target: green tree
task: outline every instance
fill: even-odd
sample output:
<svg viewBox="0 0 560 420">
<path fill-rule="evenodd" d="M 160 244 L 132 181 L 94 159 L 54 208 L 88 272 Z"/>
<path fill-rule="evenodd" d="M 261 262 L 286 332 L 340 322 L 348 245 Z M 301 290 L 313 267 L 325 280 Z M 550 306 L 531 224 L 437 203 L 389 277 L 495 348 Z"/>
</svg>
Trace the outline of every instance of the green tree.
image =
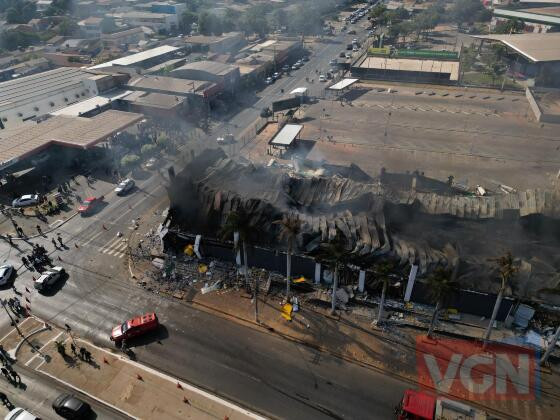
<svg viewBox="0 0 560 420">
<path fill-rule="evenodd" d="M 497 267 L 500 280 L 500 286 L 491 317 L 483 339 L 483 348 L 486 348 L 490 339 L 493 326 L 503 298 L 503 296 L 507 288 L 510 287 L 513 279 L 519 271 L 519 266 L 514 259 L 510 251 L 506 253 L 506 254 L 493 260 Z"/>
<path fill-rule="evenodd" d="M 206 35 L 211 35 L 212 33 L 212 23 L 213 17 L 209 12 L 205 11 L 204 11 L 199 14 L 198 19 L 198 29 L 201 34 Z"/>
<path fill-rule="evenodd" d="M 39 38 L 37 34 L 17 31 L 5 31 L 0 34 L 0 48 L 10 51 L 15 50 L 19 48 L 26 48 L 31 45 L 39 41 Z"/>
<path fill-rule="evenodd" d="M 373 19 L 378 20 L 381 16 L 385 14 L 387 10 L 387 7 L 382 3 L 377 3 L 377 5 L 370 11 L 369 16 Z"/>
<path fill-rule="evenodd" d="M 297 244 L 297 238 L 301 231 L 301 221 L 296 215 L 284 214 L 281 220 L 276 221 L 275 223 L 280 225 L 279 240 L 285 242 L 287 247 L 286 258 L 287 258 L 286 279 L 286 301 L 288 301 L 290 296 L 291 270 L 291 258 Z"/>
<path fill-rule="evenodd" d="M 60 16 L 66 14 L 73 11 L 73 5 L 72 0 L 53 0 L 51 4 L 45 12 L 45 16 Z"/>
<path fill-rule="evenodd" d="M 463 24 L 471 24 L 480 21 L 488 21 L 491 17 L 491 16 L 479 0 L 455 0 L 450 10 L 450 15 L 453 21 L 454 21 L 460 26 Z"/>
<path fill-rule="evenodd" d="M 180 20 L 180 26 L 182 30 L 188 33 L 192 30 L 192 25 L 193 23 L 197 23 L 198 19 L 198 15 L 190 10 L 186 10 L 186 11 L 182 13 Z"/>
<path fill-rule="evenodd" d="M 523 31 L 524 27 L 524 22 L 517 18 L 513 18 L 508 20 L 504 22 L 499 23 L 496 27 L 494 32 L 500 34 L 508 34 L 519 33 Z"/>
<path fill-rule="evenodd" d="M 502 75 L 506 72 L 506 67 L 498 60 L 494 59 L 487 64 L 484 72 L 491 77 L 493 85 L 494 83 L 495 85 L 496 80 Z"/>
<path fill-rule="evenodd" d="M 267 20 L 265 15 L 267 10 L 267 7 L 263 5 L 259 5 L 248 8 L 243 15 L 242 20 L 244 29 L 248 33 L 256 33 L 261 37 L 267 34 L 269 30 Z"/>
<path fill-rule="evenodd" d="M 72 35 L 73 33 L 77 32 L 79 28 L 75 21 L 69 18 L 65 17 L 59 24 L 57 27 L 57 31 L 59 35 L 65 36 Z"/>
<path fill-rule="evenodd" d="M 153 144 L 147 143 L 149 144 L 144 144 L 141 148 L 141 155 L 147 157 L 152 155 L 155 153 L 156 149 L 157 146 Z"/>
<path fill-rule="evenodd" d="M 432 337 L 435 325 L 437 322 L 439 312 L 446 301 L 454 291 L 456 291 L 458 286 L 450 272 L 438 266 L 428 278 L 428 288 L 429 288 L 432 301 L 436 304 L 432 317 L 428 332 L 428 337 Z"/>
<path fill-rule="evenodd" d="M 0 7 L 0 11 L 4 11 L 6 16 L 7 23 L 14 24 L 22 24 L 26 23 L 33 18 L 36 12 L 36 4 L 33 2 L 25 0 L 10 0 L 4 2 Z"/>
<path fill-rule="evenodd" d="M 123 168 L 127 170 L 129 170 L 136 166 L 140 161 L 140 157 L 138 155 L 132 154 L 127 154 L 122 158 L 120 163 Z"/>
</svg>

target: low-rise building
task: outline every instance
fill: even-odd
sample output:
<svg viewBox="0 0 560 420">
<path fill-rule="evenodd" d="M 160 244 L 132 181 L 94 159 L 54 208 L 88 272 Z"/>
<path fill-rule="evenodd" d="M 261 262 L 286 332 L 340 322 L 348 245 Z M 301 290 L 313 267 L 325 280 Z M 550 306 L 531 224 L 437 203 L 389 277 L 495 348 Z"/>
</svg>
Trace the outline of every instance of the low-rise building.
<svg viewBox="0 0 560 420">
<path fill-rule="evenodd" d="M 101 23 L 103 19 L 99 17 L 89 17 L 86 19 L 82 20 L 77 23 L 82 32 L 89 38 L 99 38 L 101 34 Z"/>
<path fill-rule="evenodd" d="M 178 27 L 180 17 L 174 14 L 133 11 L 129 12 L 119 13 L 112 14 L 114 18 L 119 19 L 124 23 L 133 26 L 145 26 L 150 28 L 157 32 L 166 31 L 170 31 Z"/>
<path fill-rule="evenodd" d="M 502 22 L 513 19 L 517 19 L 523 22 L 525 27 L 524 28 L 526 32 L 543 33 L 551 31 L 556 31 L 560 29 L 560 7 L 548 7 L 544 8 L 535 8 L 519 10 L 511 10 L 496 8 L 493 11 L 493 18 L 491 22 L 492 29 Z"/>
<path fill-rule="evenodd" d="M 179 48 L 167 45 L 162 46 L 146 50 L 141 52 L 116 59 L 90 67 L 90 69 L 107 69 L 111 68 L 134 73 L 139 73 L 144 69 L 150 68 L 175 57 L 175 56 L 180 50 Z"/>
<path fill-rule="evenodd" d="M 190 36 L 185 40 L 194 47 L 192 49 L 199 49 L 208 48 L 208 51 L 219 54 L 230 53 L 237 51 L 245 44 L 245 38 L 241 32 L 231 32 L 216 36 L 210 36 L 200 35 Z"/>
<path fill-rule="evenodd" d="M 127 46 L 133 44 L 137 44 L 145 39 L 144 31 L 139 27 L 131 28 L 110 33 L 102 33 L 100 36 L 102 42 L 105 47 L 114 48 L 119 48 Z"/>
<path fill-rule="evenodd" d="M 232 92 L 237 88 L 240 81 L 240 74 L 239 67 L 232 65 L 209 61 L 199 61 L 186 64 L 169 72 L 169 76 L 180 78 L 194 80 L 201 80 L 215 83 L 222 91 Z"/>
<path fill-rule="evenodd" d="M 84 100 L 114 88 L 125 81 L 126 75 L 98 74 L 75 68 L 63 67 L 0 83 L 0 119 L 6 128 L 19 126 L 30 120 L 38 120 L 56 110 Z"/>
</svg>

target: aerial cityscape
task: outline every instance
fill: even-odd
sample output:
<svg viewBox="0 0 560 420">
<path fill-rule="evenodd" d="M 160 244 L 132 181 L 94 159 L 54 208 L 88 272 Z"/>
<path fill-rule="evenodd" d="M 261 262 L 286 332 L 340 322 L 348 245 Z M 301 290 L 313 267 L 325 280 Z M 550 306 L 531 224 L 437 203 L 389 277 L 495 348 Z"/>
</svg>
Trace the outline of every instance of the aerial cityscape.
<svg viewBox="0 0 560 420">
<path fill-rule="evenodd" d="M 560 0 L 0 0 L 0 417 L 9 420 L 58 419 L 412 419 L 423 420 L 558 419 L 560 401 Z"/>
</svg>

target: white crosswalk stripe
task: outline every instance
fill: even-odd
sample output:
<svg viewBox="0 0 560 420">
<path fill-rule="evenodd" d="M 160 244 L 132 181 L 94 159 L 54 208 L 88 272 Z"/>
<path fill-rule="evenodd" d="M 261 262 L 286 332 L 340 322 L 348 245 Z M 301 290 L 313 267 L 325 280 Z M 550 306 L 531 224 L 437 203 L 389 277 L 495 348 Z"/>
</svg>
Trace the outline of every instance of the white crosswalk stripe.
<svg viewBox="0 0 560 420">
<path fill-rule="evenodd" d="M 127 243 L 125 239 L 117 237 L 111 240 L 107 243 L 101 248 L 102 253 L 114 256 L 118 258 L 123 258 L 126 254 Z"/>
</svg>

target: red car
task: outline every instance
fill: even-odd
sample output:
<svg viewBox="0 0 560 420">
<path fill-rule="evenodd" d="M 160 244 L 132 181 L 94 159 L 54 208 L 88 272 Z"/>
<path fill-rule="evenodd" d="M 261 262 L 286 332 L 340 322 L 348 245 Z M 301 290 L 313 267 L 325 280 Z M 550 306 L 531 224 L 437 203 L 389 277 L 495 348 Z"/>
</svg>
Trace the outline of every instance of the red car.
<svg viewBox="0 0 560 420">
<path fill-rule="evenodd" d="M 104 200 L 104 196 L 99 196 L 101 197 L 90 197 L 86 198 L 78 208 L 78 212 L 83 215 L 85 214 L 89 214 L 96 210 Z"/>
<path fill-rule="evenodd" d="M 127 321 L 120 325 L 113 328 L 110 337 L 111 341 L 120 342 L 124 339 L 128 340 L 128 339 L 139 336 L 156 329 L 159 325 L 157 315 L 153 312 L 151 312 L 134 318 Z"/>
</svg>

